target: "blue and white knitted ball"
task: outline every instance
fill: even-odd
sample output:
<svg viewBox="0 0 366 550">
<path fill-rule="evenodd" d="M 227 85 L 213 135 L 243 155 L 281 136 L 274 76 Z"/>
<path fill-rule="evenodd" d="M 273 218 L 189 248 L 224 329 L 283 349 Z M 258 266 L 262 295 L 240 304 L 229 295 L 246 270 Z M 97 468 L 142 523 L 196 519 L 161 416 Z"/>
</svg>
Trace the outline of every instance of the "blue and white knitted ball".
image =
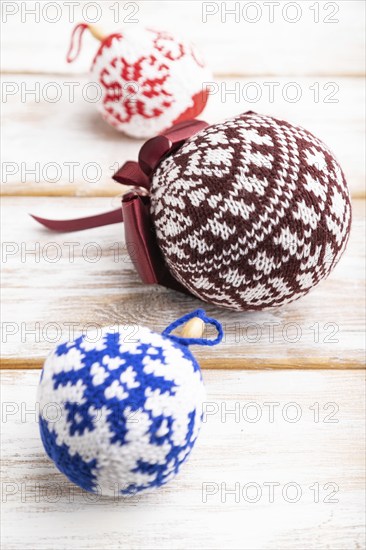
<svg viewBox="0 0 366 550">
<path fill-rule="evenodd" d="M 85 336 L 57 346 L 45 361 L 38 390 L 38 399 L 40 406 L 40 432 L 45 450 L 61 472 L 83 489 L 105 495 L 128 495 L 165 484 L 176 474 L 190 453 L 198 434 L 201 422 L 203 400 L 205 393 L 199 366 L 188 348 L 190 344 L 214 345 L 222 339 L 222 328 L 216 320 L 207 318 L 202 310 L 196 310 L 173 323 L 160 335 L 144 327 L 138 327 L 134 335 L 129 331 L 106 329 L 96 343 L 89 343 Z M 170 334 L 175 328 L 193 317 L 199 317 L 217 328 L 218 336 L 215 340 L 184 338 Z M 53 418 L 49 413 L 53 406 Z"/>
</svg>

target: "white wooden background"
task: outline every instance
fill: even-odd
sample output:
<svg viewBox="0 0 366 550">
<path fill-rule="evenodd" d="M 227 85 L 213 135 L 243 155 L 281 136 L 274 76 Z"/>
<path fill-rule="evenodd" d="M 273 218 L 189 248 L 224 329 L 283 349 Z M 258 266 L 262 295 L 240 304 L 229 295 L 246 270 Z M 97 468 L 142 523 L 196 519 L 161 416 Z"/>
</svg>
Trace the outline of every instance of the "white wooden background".
<svg viewBox="0 0 366 550">
<path fill-rule="evenodd" d="M 362 424 L 364 419 L 363 374 L 350 371 L 290 371 L 238 372 L 204 371 L 209 406 L 224 411 L 239 408 L 241 416 L 237 422 L 233 415 L 207 415 L 194 452 L 177 478 L 161 490 L 138 497 L 115 500 L 103 497 L 94 502 L 87 501 L 88 495 L 75 488 L 74 497 L 69 497 L 72 487 L 45 456 L 39 436 L 34 411 L 34 396 L 40 372 L 7 370 L 2 373 L 3 400 L 16 405 L 3 427 L 3 548 L 29 550 L 109 548 L 146 549 L 275 549 L 363 548 L 364 496 L 363 488 L 364 448 Z M 296 483 L 301 489 L 301 497 L 298 502 L 287 502 L 281 495 L 287 483 Z M 297 423 L 285 422 L 282 413 L 290 402 L 295 402 L 303 415 Z M 248 409 L 248 415 L 243 414 L 246 403 L 255 402 L 264 415 L 254 424 L 246 419 L 255 417 L 256 411 Z M 245 494 L 244 485 L 255 482 L 262 492 L 258 502 L 247 502 L 255 497 L 255 492 Z M 268 409 L 263 403 L 278 402 L 273 424 L 268 421 Z M 278 483 L 273 502 L 269 501 L 268 487 L 265 483 Z M 320 407 L 319 423 L 314 421 L 314 409 L 310 409 L 317 401 Z M 218 492 L 204 500 L 207 483 Z M 236 482 L 240 492 L 238 497 L 228 494 L 224 503 L 225 492 L 234 489 Z M 313 485 L 319 483 L 319 502 L 315 502 Z M 340 410 L 325 422 L 335 406 Z M 288 415 L 294 417 L 294 410 L 288 409 Z M 327 403 L 331 404 L 327 410 L 322 409 Z M 294 498 L 294 493 L 288 492 L 289 498 Z"/>
<path fill-rule="evenodd" d="M 125 254 L 122 229 L 118 225 L 65 236 L 46 233 L 27 216 L 28 212 L 64 217 L 100 211 L 118 203 L 119 188 L 109 179 L 117 164 L 135 158 L 141 143 L 124 137 L 100 121 L 93 105 L 80 94 L 88 80 L 87 71 L 98 44 L 86 35 L 81 55 L 73 65 L 66 64 L 65 56 L 72 27 L 64 2 L 58 2 L 59 22 L 47 22 L 58 14 L 54 6 L 42 13 L 47 2 L 39 2 L 40 20 L 26 13 L 36 2 L 2 2 L 2 247 L 2 486 L 2 549 L 168 549 L 365 548 L 364 519 L 364 307 L 364 203 L 365 42 L 364 33 L 365 3 L 361 1 L 315 2 L 279 2 L 272 22 L 265 2 L 239 2 L 240 20 L 222 20 L 225 8 L 233 8 L 235 2 L 209 4 L 220 11 L 202 22 L 203 1 L 136 1 L 138 23 L 122 22 L 135 8 L 128 2 L 100 2 L 100 26 L 110 32 L 126 24 L 162 27 L 189 37 L 198 45 L 211 67 L 220 89 L 237 87 L 244 96 L 238 103 L 232 95 L 213 94 L 203 116 L 211 123 L 248 109 L 273 114 L 304 126 L 329 143 L 344 168 L 353 197 L 354 217 L 349 247 L 333 274 L 307 297 L 284 308 L 264 313 L 234 314 L 208 305 L 207 312 L 223 321 L 227 337 L 218 349 L 197 351 L 207 387 L 208 399 L 220 412 L 208 417 L 191 458 L 177 479 L 159 492 L 116 502 L 103 498 L 92 504 L 78 489 L 70 503 L 70 485 L 44 455 L 34 413 L 36 388 L 42 361 L 54 341 L 66 335 L 66 323 L 76 323 L 77 332 L 92 322 L 99 325 L 141 322 L 157 330 L 178 316 L 201 305 L 199 301 L 165 289 L 142 286 Z M 231 490 L 238 483 L 240 492 L 248 481 L 257 483 L 264 493 L 255 504 L 228 494 L 226 504 L 221 484 Z M 241 413 L 249 402 L 257 403 L 263 417 L 255 423 L 229 416 L 224 423 L 220 411 L 238 406 Z M 41 169 L 57 161 L 61 169 L 56 183 L 52 171 L 37 178 L 23 172 L 38 162 Z M 284 501 L 281 491 L 289 481 L 300 485 L 303 495 L 296 504 Z M 84 180 L 82 170 L 90 161 L 100 164 L 100 177 L 94 182 Z M 297 423 L 286 422 L 281 413 L 291 401 L 302 411 Z M 89 262 L 82 250 L 93 241 L 103 253 L 99 262 Z M 75 23 L 96 13 L 81 0 L 74 13 Z M 291 103 L 282 97 L 291 82 L 301 90 L 301 100 Z M 51 83 L 62 95 L 58 102 L 47 101 L 43 95 Z M 219 491 L 203 502 L 202 484 L 209 483 Z M 272 504 L 268 499 L 265 483 L 280 483 Z M 267 402 L 279 403 L 273 423 L 268 420 Z M 66 163 L 77 162 L 74 181 L 70 181 Z M 69 83 L 79 84 L 73 103 L 68 98 Z M 75 243 L 75 258 L 69 259 L 66 242 Z M 251 103 L 253 86 L 262 92 L 259 100 Z M 53 263 L 51 246 L 61 252 L 60 260 Z M 273 103 L 268 96 L 268 83 L 276 86 Z M 300 17 L 296 24 L 286 21 L 297 9 Z M 115 243 L 119 243 L 120 262 L 114 262 Z M 40 90 L 40 98 L 23 94 L 31 89 Z M 319 502 L 315 502 L 313 489 L 319 483 Z M 339 487 L 331 502 L 326 502 L 333 487 Z M 119 14 L 115 23 L 113 8 L 118 4 Z M 36 254 L 23 254 L 34 247 Z M 247 21 L 258 15 L 257 23 Z"/>
</svg>

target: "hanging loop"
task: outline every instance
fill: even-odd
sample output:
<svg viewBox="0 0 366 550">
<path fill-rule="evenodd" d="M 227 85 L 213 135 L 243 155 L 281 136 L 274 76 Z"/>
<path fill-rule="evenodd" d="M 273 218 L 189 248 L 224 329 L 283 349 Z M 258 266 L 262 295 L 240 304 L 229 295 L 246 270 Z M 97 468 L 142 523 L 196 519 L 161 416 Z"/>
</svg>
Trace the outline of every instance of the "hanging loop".
<svg viewBox="0 0 366 550">
<path fill-rule="evenodd" d="M 88 24 L 82 23 L 76 25 L 72 33 L 71 38 L 70 44 L 66 59 L 68 63 L 72 63 L 77 58 L 79 54 L 81 49 L 81 45 L 82 37 L 85 31 L 88 27 Z M 75 46 L 75 40 L 77 40 L 76 52 L 73 55 L 73 51 Z"/>
<path fill-rule="evenodd" d="M 207 317 L 205 311 L 202 309 L 198 309 L 181 317 L 169 325 L 161 334 L 168 337 L 179 344 L 190 345 L 194 345 L 213 346 L 219 344 L 223 338 L 223 329 L 220 322 L 213 318 Z M 214 326 L 218 333 L 216 339 L 201 338 L 186 338 L 170 334 L 171 332 L 193 318 L 199 318 L 206 324 Z"/>
</svg>

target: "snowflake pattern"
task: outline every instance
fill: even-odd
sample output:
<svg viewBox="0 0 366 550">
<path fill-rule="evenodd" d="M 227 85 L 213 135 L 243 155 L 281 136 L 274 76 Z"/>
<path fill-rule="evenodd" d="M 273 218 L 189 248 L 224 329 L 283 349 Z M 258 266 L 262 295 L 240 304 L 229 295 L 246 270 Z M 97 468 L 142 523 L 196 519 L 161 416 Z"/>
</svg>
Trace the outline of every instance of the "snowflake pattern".
<svg viewBox="0 0 366 550">
<path fill-rule="evenodd" d="M 176 342 L 168 336 L 160 335 L 140 326 L 133 342 L 127 341 L 123 333 L 111 329 L 104 331 L 101 339 L 92 345 L 82 336 L 70 343 L 61 344 L 50 354 L 45 363 L 41 378 L 38 397 L 40 404 L 40 431 L 45 450 L 60 470 L 72 481 L 86 490 L 109 495 L 121 494 L 128 495 L 164 484 L 176 474 L 193 447 L 200 427 L 204 389 L 199 367 L 187 346 Z M 56 419 L 46 417 L 49 403 L 57 403 L 59 411 Z"/>
<path fill-rule="evenodd" d="M 199 115 L 205 106 L 207 99 L 207 93 L 203 91 L 202 83 L 210 81 L 210 74 L 191 45 L 164 32 L 151 29 L 136 28 L 130 29 L 126 27 L 121 32 L 113 34 L 104 40 L 93 62 L 91 70 L 94 81 L 100 84 L 102 95 L 98 108 L 105 120 L 118 129 L 136 137 L 150 137 L 161 132 L 173 124 Z"/>
</svg>

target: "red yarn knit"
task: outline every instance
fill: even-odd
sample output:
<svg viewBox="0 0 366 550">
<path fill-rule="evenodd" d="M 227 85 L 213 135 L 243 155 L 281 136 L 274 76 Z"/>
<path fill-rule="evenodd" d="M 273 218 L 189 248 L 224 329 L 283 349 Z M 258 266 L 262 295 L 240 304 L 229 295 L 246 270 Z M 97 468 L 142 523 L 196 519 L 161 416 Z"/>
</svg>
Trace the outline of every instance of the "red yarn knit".
<svg viewBox="0 0 366 550">
<path fill-rule="evenodd" d="M 114 127 L 134 137 L 150 137 L 161 132 L 175 123 L 198 116 L 206 105 L 208 94 L 203 89 L 203 83 L 210 80 L 210 74 L 199 59 L 191 44 L 179 40 L 165 32 L 134 27 L 109 36 L 101 44 L 92 64 L 91 70 L 93 79 L 101 85 L 102 95 L 99 109 L 104 119 Z"/>
</svg>

